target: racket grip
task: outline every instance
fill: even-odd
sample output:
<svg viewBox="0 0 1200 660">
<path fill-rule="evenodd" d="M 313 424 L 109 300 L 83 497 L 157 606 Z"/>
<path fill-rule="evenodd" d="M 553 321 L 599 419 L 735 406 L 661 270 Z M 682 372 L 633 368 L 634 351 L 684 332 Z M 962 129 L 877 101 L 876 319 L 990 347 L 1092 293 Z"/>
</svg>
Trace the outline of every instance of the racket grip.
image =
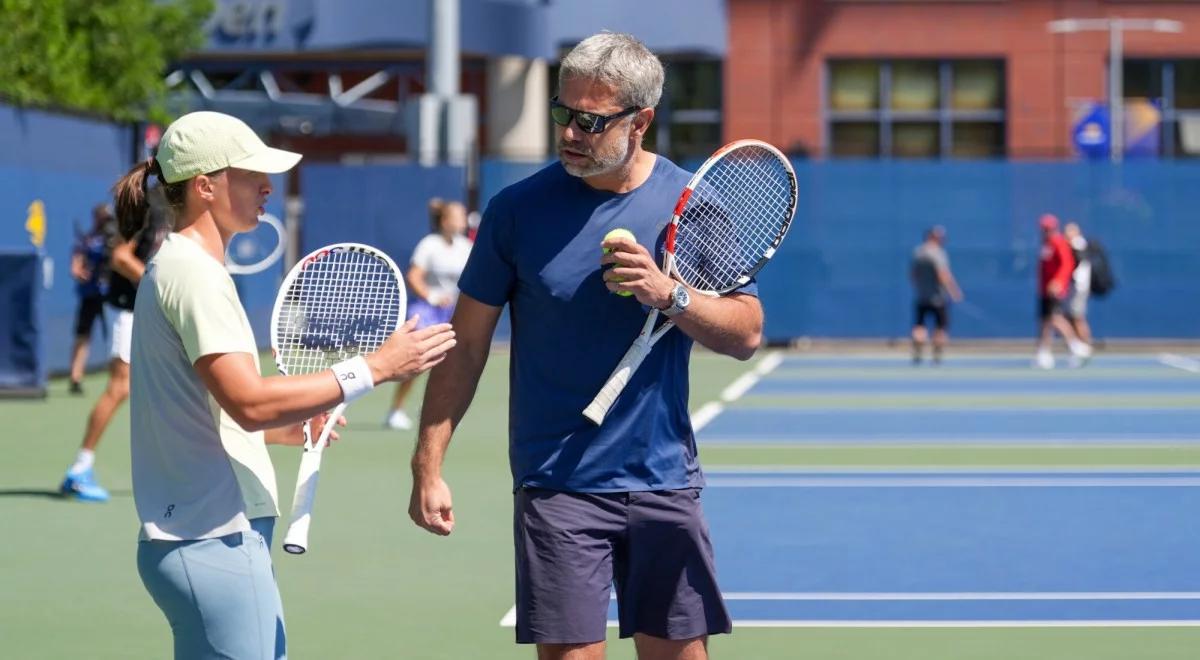
<svg viewBox="0 0 1200 660">
<path fill-rule="evenodd" d="M 615 401 L 626 386 L 630 378 L 647 356 L 651 348 L 651 343 L 643 338 L 639 338 L 631 346 L 612 373 L 607 381 L 593 400 L 583 411 L 583 415 L 597 425 L 601 424 Z"/>
<path fill-rule="evenodd" d="M 303 426 L 306 442 L 299 469 L 290 522 L 283 544 L 284 550 L 291 554 L 302 554 L 307 551 L 309 530 L 317 488 L 322 454 L 332 430 L 348 405 L 344 402 L 337 405 L 329 415 L 316 442 L 312 442 L 310 425 L 307 421 Z"/>
<path fill-rule="evenodd" d="M 310 524 L 317 488 L 322 452 L 318 449 L 305 450 L 301 460 L 299 474 L 295 491 L 290 522 L 283 544 L 284 550 L 291 554 L 304 554 L 307 549 Z"/>
</svg>

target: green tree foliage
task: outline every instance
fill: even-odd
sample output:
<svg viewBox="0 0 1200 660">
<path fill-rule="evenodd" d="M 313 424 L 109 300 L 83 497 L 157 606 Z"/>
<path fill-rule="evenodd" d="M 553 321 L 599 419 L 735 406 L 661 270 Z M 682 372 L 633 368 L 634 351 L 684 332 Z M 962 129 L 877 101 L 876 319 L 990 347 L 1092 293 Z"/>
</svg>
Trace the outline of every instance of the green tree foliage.
<svg viewBox="0 0 1200 660">
<path fill-rule="evenodd" d="M 49 106 L 102 114 L 125 120 L 148 118 L 159 121 L 167 120 L 165 75 L 168 64 L 204 44 L 203 24 L 213 11 L 213 0 L 0 0 L 0 96 L 19 105 Z"/>
</svg>

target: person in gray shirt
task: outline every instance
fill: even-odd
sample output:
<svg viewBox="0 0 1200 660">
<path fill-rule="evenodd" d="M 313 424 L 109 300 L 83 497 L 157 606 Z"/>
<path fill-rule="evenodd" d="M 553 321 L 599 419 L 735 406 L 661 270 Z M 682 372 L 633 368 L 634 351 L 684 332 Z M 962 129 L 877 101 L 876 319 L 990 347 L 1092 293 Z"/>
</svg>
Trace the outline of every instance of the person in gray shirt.
<svg viewBox="0 0 1200 660">
<path fill-rule="evenodd" d="M 963 299 L 962 293 L 951 271 L 948 257 L 944 248 L 945 240 L 945 229 L 939 225 L 926 231 L 924 241 L 914 249 L 910 269 L 910 276 L 914 290 L 914 319 L 911 332 L 913 364 L 919 364 L 923 359 L 924 348 L 930 337 L 926 325 L 926 317 L 933 316 L 935 323 L 932 342 L 932 359 L 934 364 L 939 364 L 948 338 L 948 298 L 956 303 Z"/>
</svg>

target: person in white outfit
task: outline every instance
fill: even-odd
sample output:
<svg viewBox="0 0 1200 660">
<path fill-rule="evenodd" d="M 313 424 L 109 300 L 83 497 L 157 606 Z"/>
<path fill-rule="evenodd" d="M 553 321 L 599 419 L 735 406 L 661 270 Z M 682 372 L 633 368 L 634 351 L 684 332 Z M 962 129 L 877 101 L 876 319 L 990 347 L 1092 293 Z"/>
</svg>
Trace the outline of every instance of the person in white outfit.
<svg viewBox="0 0 1200 660">
<path fill-rule="evenodd" d="M 1077 223 L 1069 222 L 1064 226 L 1064 236 L 1068 241 L 1076 260 L 1076 266 L 1072 276 L 1071 286 L 1066 307 L 1066 316 L 1081 341 L 1089 345 L 1093 343 L 1090 325 L 1087 319 L 1088 300 L 1090 296 L 1092 268 L 1087 255 L 1088 242 Z"/>
<path fill-rule="evenodd" d="M 464 234 L 468 226 L 465 206 L 461 203 L 434 198 L 429 203 L 431 232 L 420 241 L 414 250 L 406 277 L 412 295 L 408 311 L 410 319 L 417 317 L 417 329 L 450 321 L 459 295 L 458 280 L 466 264 L 473 243 Z M 391 407 L 385 419 L 385 427 L 398 430 L 412 429 L 412 421 L 403 408 L 414 383 L 414 379 L 399 382 L 395 390 Z"/>
</svg>

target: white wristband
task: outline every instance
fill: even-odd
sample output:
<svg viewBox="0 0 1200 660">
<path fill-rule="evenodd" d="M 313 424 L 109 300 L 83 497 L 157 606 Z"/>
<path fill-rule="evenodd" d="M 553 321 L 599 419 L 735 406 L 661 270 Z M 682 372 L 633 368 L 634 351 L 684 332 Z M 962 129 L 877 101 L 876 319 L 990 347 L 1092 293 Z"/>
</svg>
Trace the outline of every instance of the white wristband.
<svg viewBox="0 0 1200 660">
<path fill-rule="evenodd" d="M 369 367 L 364 357 L 356 355 L 356 357 L 334 364 L 331 368 L 343 393 L 343 403 L 349 403 L 359 398 L 372 390 L 375 384 Z"/>
</svg>

